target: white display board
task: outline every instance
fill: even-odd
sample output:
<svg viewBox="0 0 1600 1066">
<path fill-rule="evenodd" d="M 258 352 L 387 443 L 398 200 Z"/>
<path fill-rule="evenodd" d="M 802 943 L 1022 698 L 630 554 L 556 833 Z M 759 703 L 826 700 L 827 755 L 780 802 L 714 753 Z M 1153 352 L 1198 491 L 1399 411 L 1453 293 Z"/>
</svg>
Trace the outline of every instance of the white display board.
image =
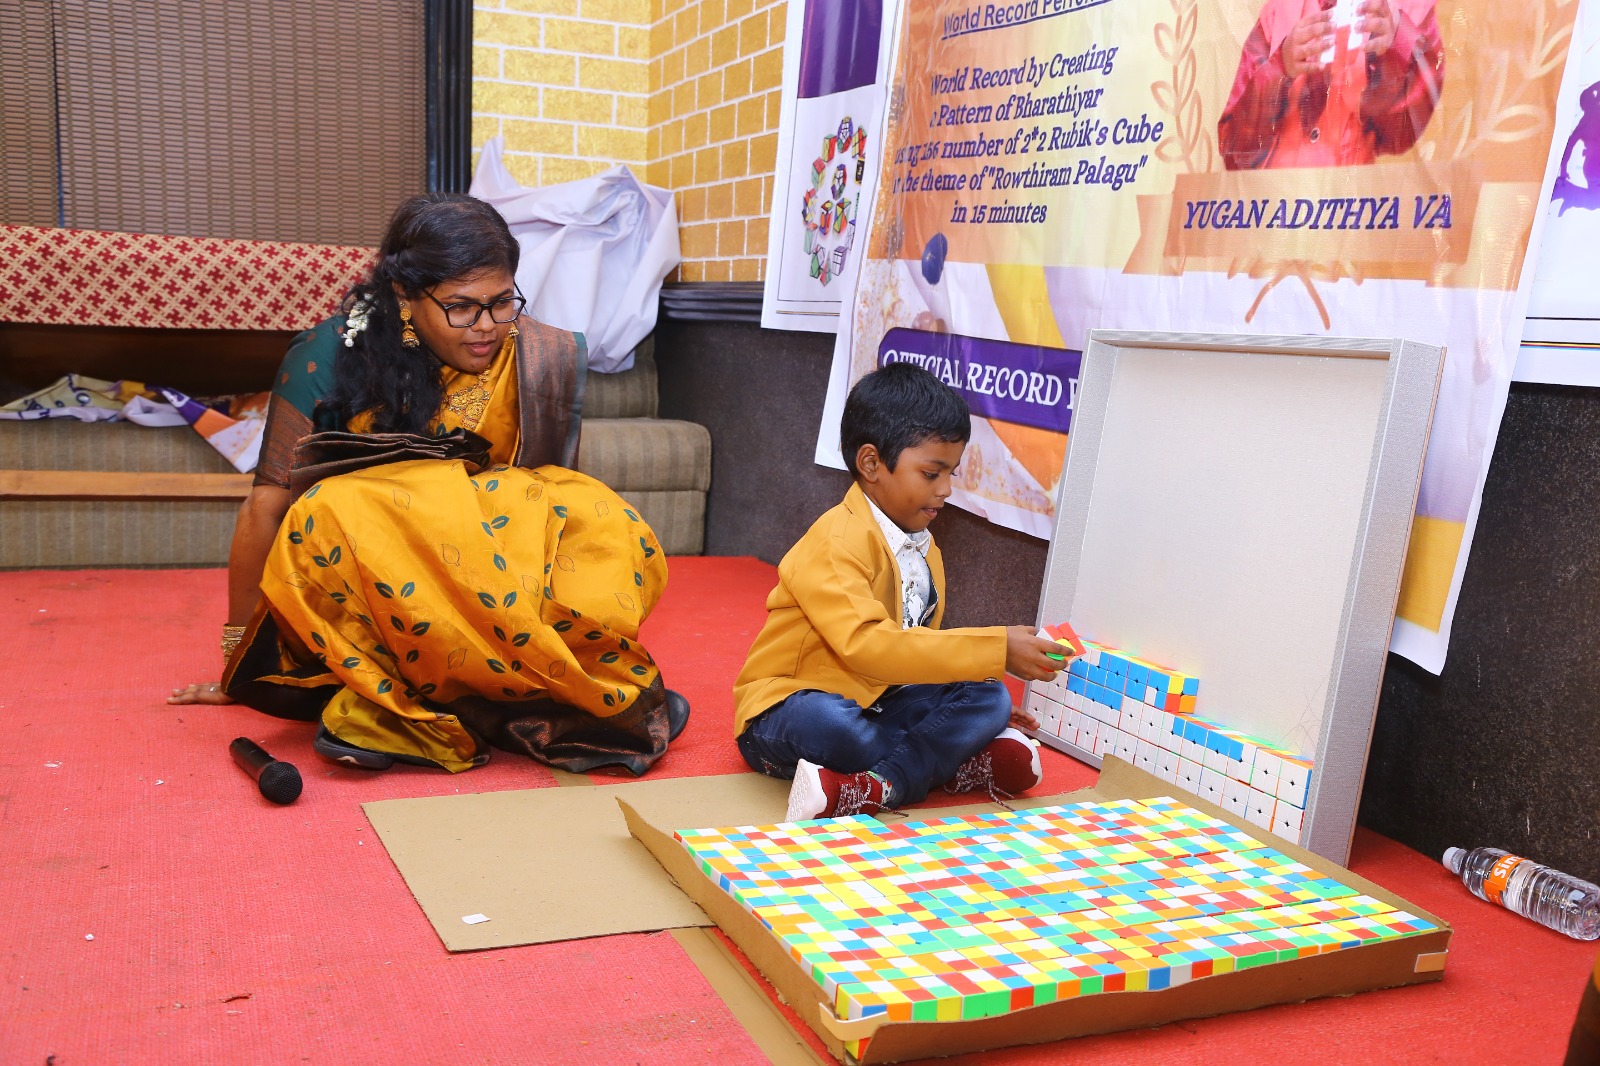
<svg viewBox="0 0 1600 1066">
<path fill-rule="evenodd" d="M 1339 863 L 1347 858 L 1443 358 L 1440 348 L 1403 341 L 1093 332 L 1085 356 L 1040 608 L 1040 625 L 1067 620 L 1084 637 L 1200 678 L 1196 714 L 1315 761 L 1300 843 Z M 1099 759 L 1070 741 L 1045 735 L 1047 741 L 1093 763 Z"/>
</svg>

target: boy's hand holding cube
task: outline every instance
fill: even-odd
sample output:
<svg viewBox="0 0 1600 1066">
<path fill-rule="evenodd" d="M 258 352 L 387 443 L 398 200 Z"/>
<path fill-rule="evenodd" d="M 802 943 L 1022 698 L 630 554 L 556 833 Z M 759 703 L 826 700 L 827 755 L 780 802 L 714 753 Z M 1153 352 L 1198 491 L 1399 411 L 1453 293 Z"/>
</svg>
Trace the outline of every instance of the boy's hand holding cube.
<svg viewBox="0 0 1600 1066">
<path fill-rule="evenodd" d="M 1084 654 L 1086 646 L 1067 621 L 1044 627 L 1041 634 L 1054 640 L 1063 650 L 1053 656 L 1061 661 L 1065 669 L 1065 663 Z"/>
<path fill-rule="evenodd" d="M 1065 667 L 1064 648 L 1054 640 L 1036 634 L 1032 628 L 1027 626 L 1011 626 L 1007 628 L 1006 647 L 1006 671 L 1014 676 L 1026 681 L 1041 681 L 1051 679 Z"/>
</svg>

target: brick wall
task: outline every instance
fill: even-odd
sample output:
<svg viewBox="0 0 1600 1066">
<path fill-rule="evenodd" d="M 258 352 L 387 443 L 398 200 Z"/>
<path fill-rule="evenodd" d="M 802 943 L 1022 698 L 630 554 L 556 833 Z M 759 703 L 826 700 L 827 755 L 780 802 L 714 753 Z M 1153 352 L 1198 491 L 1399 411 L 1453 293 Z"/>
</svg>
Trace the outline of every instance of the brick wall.
<svg viewBox="0 0 1600 1066">
<path fill-rule="evenodd" d="M 521 184 L 539 186 L 585 177 L 619 163 L 629 164 L 644 181 L 675 192 L 684 261 L 675 278 L 686 281 L 751 281 L 763 278 L 778 128 L 786 0 L 478 0 L 474 14 L 473 146 L 504 134 L 507 166 Z"/>
<path fill-rule="evenodd" d="M 660 0 L 480 0 L 474 5 L 473 112 L 472 142 L 475 150 L 495 135 L 505 135 L 506 166 L 522 185 L 541 186 L 585 177 L 622 162 L 642 175 L 646 171 L 649 119 L 652 4 Z"/>
<path fill-rule="evenodd" d="M 786 6 L 784 0 L 653 0 L 659 7 L 650 31 L 651 43 L 647 182 L 676 192 L 684 261 L 677 278 L 686 281 L 751 281 L 763 278 L 778 128 Z"/>
</svg>

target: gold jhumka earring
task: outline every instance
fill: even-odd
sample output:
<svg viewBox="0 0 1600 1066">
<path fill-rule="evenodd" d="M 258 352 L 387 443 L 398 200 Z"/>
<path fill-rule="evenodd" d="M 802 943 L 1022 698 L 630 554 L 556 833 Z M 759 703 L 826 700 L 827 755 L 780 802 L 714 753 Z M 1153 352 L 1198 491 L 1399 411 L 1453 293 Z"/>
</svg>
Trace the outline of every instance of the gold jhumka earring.
<svg viewBox="0 0 1600 1066">
<path fill-rule="evenodd" d="M 419 347 L 420 341 L 412 325 L 412 313 L 407 305 L 402 305 L 399 312 L 402 324 L 401 344 L 409 349 Z"/>
</svg>

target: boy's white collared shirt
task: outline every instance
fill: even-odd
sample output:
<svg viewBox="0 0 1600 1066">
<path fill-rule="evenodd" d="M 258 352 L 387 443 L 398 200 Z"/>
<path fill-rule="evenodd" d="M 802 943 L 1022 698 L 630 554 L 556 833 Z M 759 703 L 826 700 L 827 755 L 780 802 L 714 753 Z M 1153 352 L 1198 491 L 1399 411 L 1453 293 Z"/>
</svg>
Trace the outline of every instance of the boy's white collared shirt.
<svg viewBox="0 0 1600 1066">
<path fill-rule="evenodd" d="M 902 624 L 904 628 L 925 624 L 933 610 L 931 573 L 926 558 L 931 542 L 931 533 L 925 530 L 915 533 L 908 533 L 900 528 L 868 497 L 868 503 L 874 518 L 882 531 L 900 569 L 902 598 Z"/>
</svg>

